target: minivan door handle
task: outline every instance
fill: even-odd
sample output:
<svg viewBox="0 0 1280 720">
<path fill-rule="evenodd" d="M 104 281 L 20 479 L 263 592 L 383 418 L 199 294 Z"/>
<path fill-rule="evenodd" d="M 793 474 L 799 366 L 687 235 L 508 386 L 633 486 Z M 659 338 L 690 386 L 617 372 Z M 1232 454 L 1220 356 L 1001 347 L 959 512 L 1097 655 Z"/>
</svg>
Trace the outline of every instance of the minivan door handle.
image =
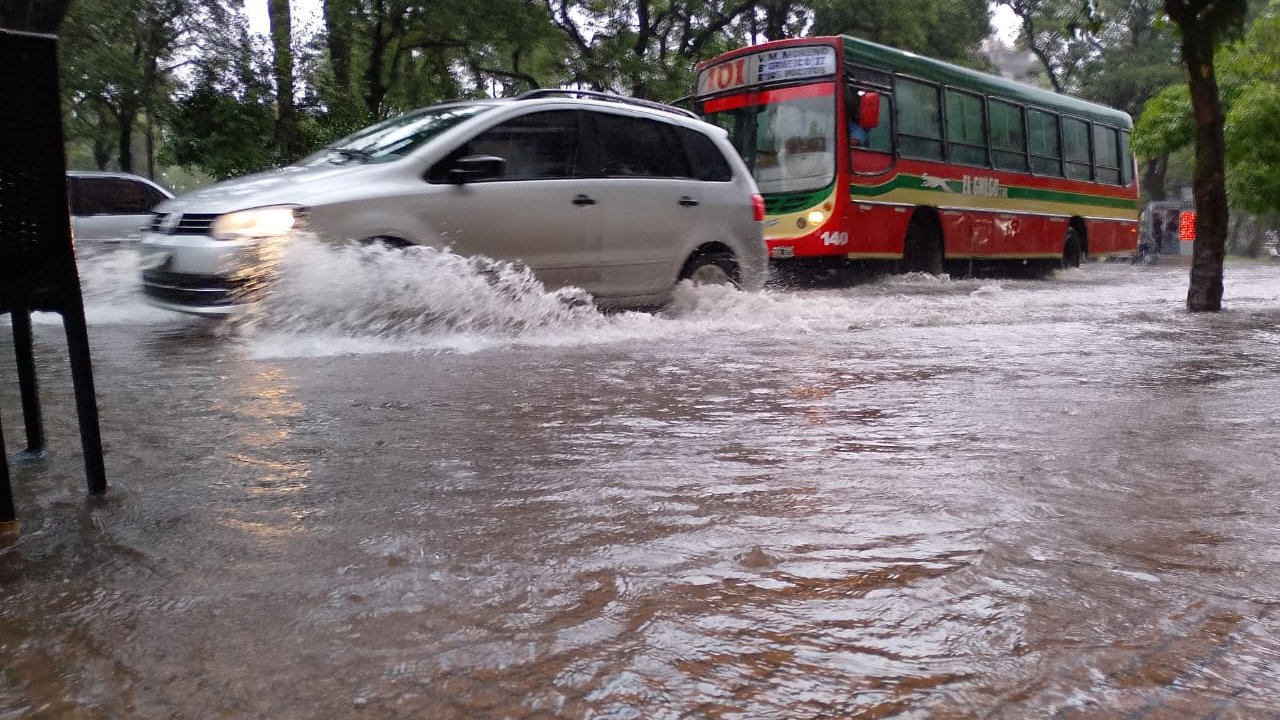
<svg viewBox="0 0 1280 720">
<path fill-rule="evenodd" d="M 694 207 L 699 205 L 699 201 L 695 199 L 688 196 L 682 196 L 678 201 L 681 206 L 690 207 Z"/>
<path fill-rule="evenodd" d="M 578 206 L 587 206 L 596 204 L 596 201 L 591 197 L 585 194 L 578 194 L 573 198 L 572 203 Z"/>
</svg>

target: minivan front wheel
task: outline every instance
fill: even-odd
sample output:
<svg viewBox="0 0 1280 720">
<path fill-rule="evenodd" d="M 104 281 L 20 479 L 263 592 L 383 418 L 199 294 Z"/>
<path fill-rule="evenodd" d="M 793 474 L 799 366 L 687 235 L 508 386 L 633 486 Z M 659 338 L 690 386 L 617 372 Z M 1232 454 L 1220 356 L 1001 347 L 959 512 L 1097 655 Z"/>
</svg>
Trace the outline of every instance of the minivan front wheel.
<svg viewBox="0 0 1280 720">
<path fill-rule="evenodd" d="M 398 237 L 390 236 L 375 236 L 361 240 L 360 244 L 364 246 L 376 246 L 384 249 L 395 250 L 405 249 L 413 246 L 413 243 Z"/>
<path fill-rule="evenodd" d="M 680 274 L 680 280 L 689 280 L 694 286 L 707 285 L 726 285 L 737 286 L 737 265 L 731 255 L 722 252 L 696 253 L 686 263 Z"/>
</svg>

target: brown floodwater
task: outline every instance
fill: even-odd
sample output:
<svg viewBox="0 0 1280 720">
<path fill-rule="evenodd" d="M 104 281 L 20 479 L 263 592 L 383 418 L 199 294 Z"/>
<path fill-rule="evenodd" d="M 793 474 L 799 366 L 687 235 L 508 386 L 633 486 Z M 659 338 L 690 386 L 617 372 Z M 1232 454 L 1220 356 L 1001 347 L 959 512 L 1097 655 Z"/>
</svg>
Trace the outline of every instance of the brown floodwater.
<svg viewBox="0 0 1280 720">
<path fill-rule="evenodd" d="M 709 288 L 686 291 L 663 313 L 606 315 L 564 304 L 515 271 L 497 280 L 418 257 L 388 271 L 383 259 L 298 250 L 272 298 L 240 319 L 214 324 L 143 307 L 134 290 L 131 248 L 82 257 L 110 489 L 103 499 L 86 498 L 60 326 L 54 317 L 37 318 L 37 344 L 51 455 L 12 472 L 22 530 L 0 546 L 0 718 L 1280 718 L 1280 264 L 1230 264 L 1225 313 L 1185 313 L 1186 267 L 1093 264 L 1049 280 L 894 278 L 746 295 Z M 0 333 L 0 404 L 10 452 L 23 440 L 10 338 Z"/>
</svg>

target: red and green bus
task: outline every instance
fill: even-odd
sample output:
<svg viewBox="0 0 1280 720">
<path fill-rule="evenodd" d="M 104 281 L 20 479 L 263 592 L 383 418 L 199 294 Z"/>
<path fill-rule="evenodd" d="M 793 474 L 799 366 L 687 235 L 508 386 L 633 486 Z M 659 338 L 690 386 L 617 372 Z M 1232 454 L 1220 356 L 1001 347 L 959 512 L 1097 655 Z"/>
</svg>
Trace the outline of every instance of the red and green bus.
<svg viewBox="0 0 1280 720">
<path fill-rule="evenodd" d="M 972 271 L 974 263 L 1001 261 L 1046 268 L 1078 266 L 1083 259 L 1132 254 L 1138 245 L 1138 189 L 1129 142 L 1132 119 L 1122 111 L 855 38 L 842 36 L 782 40 L 735 50 L 699 65 L 694 100 L 699 115 L 725 129 L 752 171 L 766 203 L 766 237 L 773 264 L 797 270 L 849 261 L 888 261 L 904 272 Z"/>
</svg>

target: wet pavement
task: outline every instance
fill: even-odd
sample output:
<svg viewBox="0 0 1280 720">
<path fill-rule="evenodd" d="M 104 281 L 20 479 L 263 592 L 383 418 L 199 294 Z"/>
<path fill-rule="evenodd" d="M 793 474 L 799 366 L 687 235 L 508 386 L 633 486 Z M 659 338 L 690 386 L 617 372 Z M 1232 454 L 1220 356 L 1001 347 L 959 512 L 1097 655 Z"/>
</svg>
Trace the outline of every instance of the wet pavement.
<svg viewBox="0 0 1280 720">
<path fill-rule="evenodd" d="M 257 311 L 227 324 L 193 320 L 143 306 L 133 288 L 134 259 L 128 247 L 82 256 L 110 489 L 105 499 L 86 499 L 61 329 L 55 318 L 37 318 L 37 348 L 52 454 L 13 473 L 22 534 L 0 545 L 0 718 L 1280 718 L 1280 265 L 1230 264 L 1225 313 L 1185 313 L 1186 267 L 1093 264 L 1047 281 L 910 277 L 747 295 L 710 288 L 686 291 L 664 313 L 603 315 L 566 305 L 519 274 L 474 273 L 435 255 L 344 254 L 303 245 L 289 254 L 276 295 Z M 0 405 L 11 451 L 23 438 L 9 333 L 0 333 Z"/>
</svg>

